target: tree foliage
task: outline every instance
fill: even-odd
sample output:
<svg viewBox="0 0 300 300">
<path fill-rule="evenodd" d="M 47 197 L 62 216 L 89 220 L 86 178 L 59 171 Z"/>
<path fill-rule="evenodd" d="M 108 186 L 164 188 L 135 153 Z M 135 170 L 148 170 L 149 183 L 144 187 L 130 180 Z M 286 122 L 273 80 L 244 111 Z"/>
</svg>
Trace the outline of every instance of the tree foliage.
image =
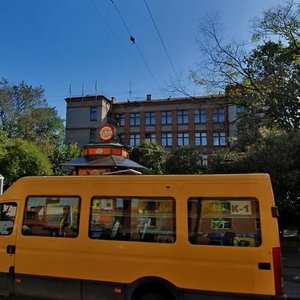
<svg viewBox="0 0 300 300">
<path fill-rule="evenodd" d="M 34 144 L 30 142 L 22 140 L 11 140 L 5 144 L 1 146 L 0 169 L 0 173 L 4 176 L 5 180 L 5 184 L 10 185 L 16 180 L 21 177 L 25 176 L 42 175 L 52 175 L 52 166 L 49 161 L 47 156 Z"/>
<path fill-rule="evenodd" d="M 1 144 L 0 151 L 0 172 L 5 178 L 7 183 L 10 184 L 15 180 L 26 175 L 47 175 L 52 174 L 52 169 L 55 165 L 78 156 L 80 151 L 77 146 L 73 145 L 67 146 L 63 145 L 64 139 L 64 126 L 63 121 L 58 115 L 56 110 L 48 106 L 46 99 L 44 97 L 44 90 L 40 87 L 33 87 L 23 82 L 16 84 L 11 84 L 5 79 L 0 80 L 0 140 Z"/>
<path fill-rule="evenodd" d="M 163 174 L 165 171 L 165 164 L 167 153 L 165 149 L 163 147 L 156 143 L 149 143 L 151 142 L 145 140 L 139 145 L 133 148 L 130 153 L 130 159 L 131 159 L 136 162 L 149 169 L 155 174 Z"/>
<path fill-rule="evenodd" d="M 281 222 L 287 222 L 289 218 L 291 222 L 299 219 L 300 213 L 300 188 L 299 184 L 300 180 L 300 131 L 289 132 L 279 131 L 272 131 L 264 129 L 261 133 L 261 138 L 259 143 L 252 144 L 245 152 L 237 152 L 229 150 L 226 152 L 213 155 L 211 164 L 209 167 L 209 173 L 270 173 L 276 202 L 280 209 L 281 215 Z"/>
<path fill-rule="evenodd" d="M 166 162 L 166 172 L 170 174 L 198 174 L 205 173 L 206 167 L 203 163 L 204 156 L 203 155 L 203 150 L 201 147 L 194 145 L 186 145 L 172 150 L 172 151 Z"/>
<path fill-rule="evenodd" d="M 40 87 L 33 87 L 23 82 L 11 85 L 5 78 L 0 81 L 0 128 L 5 133 L 8 138 L 17 139 L 22 139 L 34 142 L 41 147 L 47 154 L 51 154 L 57 145 L 63 141 L 64 137 L 64 127 L 63 120 L 57 115 L 57 111 L 53 108 L 49 107 L 44 97 L 44 90 Z"/>
<path fill-rule="evenodd" d="M 260 42 L 263 37 L 263 42 L 259 44 L 250 44 L 250 42 L 225 42 L 220 32 L 220 25 L 217 18 L 210 17 L 200 25 L 199 33 L 201 38 L 199 40 L 200 50 L 203 58 L 198 68 L 191 73 L 191 77 L 196 83 L 217 91 L 227 91 L 228 102 L 245 106 L 247 110 L 247 116 L 252 116 L 259 119 L 259 125 L 274 128 L 282 128 L 286 130 L 298 130 L 300 126 L 300 103 L 298 99 L 300 92 L 300 67 L 298 63 L 300 39 L 300 6 L 291 1 L 286 4 L 266 11 L 261 19 L 256 19 L 253 27 L 255 40 Z"/>
<path fill-rule="evenodd" d="M 254 19 L 252 28 L 253 32 L 252 41 L 243 42 L 231 41 L 227 42 L 222 34 L 222 30 L 218 17 L 208 17 L 199 27 L 199 44 L 202 59 L 199 63 L 199 68 L 191 72 L 191 77 L 194 82 L 205 87 L 210 91 L 224 91 L 229 103 L 245 106 L 245 112 L 239 115 L 235 123 L 238 130 L 237 138 L 231 138 L 231 148 L 227 151 L 213 154 L 208 172 L 215 173 L 265 172 L 270 173 L 277 203 L 283 213 L 282 220 L 287 216 L 300 217 L 300 192 L 299 188 L 300 172 L 299 150 L 300 134 L 300 4 L 291 0 L 263 12 L 262 17 Z"/>
<path fill-rule="evenodd" d="M 50 157 L 50 161 L 52 164 L 54 168 L 54 173 L 57 175 L 64 175 L 66 172 L 55 167 L 64 162 L 66 162 L 76 158 L 80 156 L 81 155 L 81 151 L 77 144 L 72 144 L 67 145 L 63 144 L 62 144 L 56 147 Z"/>
</svg>

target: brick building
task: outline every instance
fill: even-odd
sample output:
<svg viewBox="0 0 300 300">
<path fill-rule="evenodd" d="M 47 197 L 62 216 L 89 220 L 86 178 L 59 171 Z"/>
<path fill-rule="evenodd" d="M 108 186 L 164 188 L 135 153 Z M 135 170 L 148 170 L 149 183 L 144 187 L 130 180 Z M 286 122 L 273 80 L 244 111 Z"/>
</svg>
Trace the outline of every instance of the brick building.
<svg viewBox="0 0 300 300">
<path fill-rule="evenodd" d="M 112 124 L 116 128 L 117 134 L 116 141 L 122 144 L 130 146 L 135 146 L 146 140 L 153 142 L 155 141 L 167 148 L 173 149 L 179 146 L 193 144 L 203 146 L 204 152 L 208 154 L 228 146 L 228 137 L 233 136 L 236 132 L 236 128 L 233 122 L 236 118 L 237 111 L 235 106 L 229 105 L 226 97 L 222 95 L 214 96 L 205 96 L 189 98 L 188 97 L 161 99 L 152 99 L 151 95 L 147 95 L 146 99 L 142 101 L 134 101 L 118 102 L 115 98 L 109 99 L 101 95 L 97 96 L 74 97 L 66 99 L 67 106 L 66 125 L 66 143 L 76 142 L 81 147 L 87 144 L 101 142 L 96 133 L 99 126 L 106 123 Z"/>
</svg>

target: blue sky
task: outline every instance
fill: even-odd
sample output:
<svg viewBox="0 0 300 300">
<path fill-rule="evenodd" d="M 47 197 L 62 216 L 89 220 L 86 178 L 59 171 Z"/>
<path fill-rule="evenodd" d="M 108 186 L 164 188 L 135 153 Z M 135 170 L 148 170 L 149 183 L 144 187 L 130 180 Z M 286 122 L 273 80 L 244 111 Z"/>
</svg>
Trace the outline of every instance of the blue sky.
<svg viewBox="0 0 300 300">
<path fill-rule="evenodd" d="M 144 99 L 148 93 L 157 98 L 182 95 L 170 92 L 170 79 L 175 76 L 170 60 L 178 76 L 187 77 L 189 70 L 196 66 L 199 55 L 196 39 L 199 24 L 207 14 L 218 13 L 223 24 L 225 36 L 229 39 L 248 39 L 250 35 L 250 22 L 254 17 L 261 16 L 263 11 L 283 2 L 282 0 L 112 0 L 0 0 L 0 76 L 8 79 L 10 83 L 18 83 L 23 80 L 34 87 L 41 86 L 45 89 L 45 96 L 50 106 L 55 107 L 61 117 L 65 118 L 66 105 L 64 99 L 70 95 L 70 85 L 72 96 L 81 96 L 82 92 L 91 95 L 96 93 L 96 85 L 98 93 L 110 98 L 114 97 L 119 101 Z M 151 14 L 168 54 L 168 57 L 151 19 Z M 130 40 L 130 33 L 135 38 L 136 46 Z"/>
</svg>

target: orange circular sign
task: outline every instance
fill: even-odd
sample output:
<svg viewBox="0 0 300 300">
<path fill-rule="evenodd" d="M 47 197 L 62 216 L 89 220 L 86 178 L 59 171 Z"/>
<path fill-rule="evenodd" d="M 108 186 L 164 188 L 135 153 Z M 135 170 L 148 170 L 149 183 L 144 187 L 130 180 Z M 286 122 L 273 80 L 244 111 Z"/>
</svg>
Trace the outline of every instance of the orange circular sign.
<svg viewBox="0 0 300 300">
<path fill-rule="evenodd" d="M 111 140 L 114 136 L 115 132 L 114 127 L 111 125 L 106 124 L 108 125 L 103 125 L 103 126 L 99 128 L 99 135 L 102 140 L 107 141 Z"/>
</svg>

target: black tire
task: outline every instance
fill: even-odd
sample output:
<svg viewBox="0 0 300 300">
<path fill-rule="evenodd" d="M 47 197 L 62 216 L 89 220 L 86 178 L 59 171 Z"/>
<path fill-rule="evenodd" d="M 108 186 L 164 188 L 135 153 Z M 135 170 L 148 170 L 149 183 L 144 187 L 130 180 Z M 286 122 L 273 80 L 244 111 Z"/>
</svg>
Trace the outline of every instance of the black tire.
<svg viewBox="0 0 300 300">
<path fill-rule="evenodd" d="M 171 299 L 164 294 L 164 293 L 157 291 L 149 291 L 144 294 L 140 295 L 141 296 L 137 299 L 140 300 L 169 300 Z"/>
</svg>

